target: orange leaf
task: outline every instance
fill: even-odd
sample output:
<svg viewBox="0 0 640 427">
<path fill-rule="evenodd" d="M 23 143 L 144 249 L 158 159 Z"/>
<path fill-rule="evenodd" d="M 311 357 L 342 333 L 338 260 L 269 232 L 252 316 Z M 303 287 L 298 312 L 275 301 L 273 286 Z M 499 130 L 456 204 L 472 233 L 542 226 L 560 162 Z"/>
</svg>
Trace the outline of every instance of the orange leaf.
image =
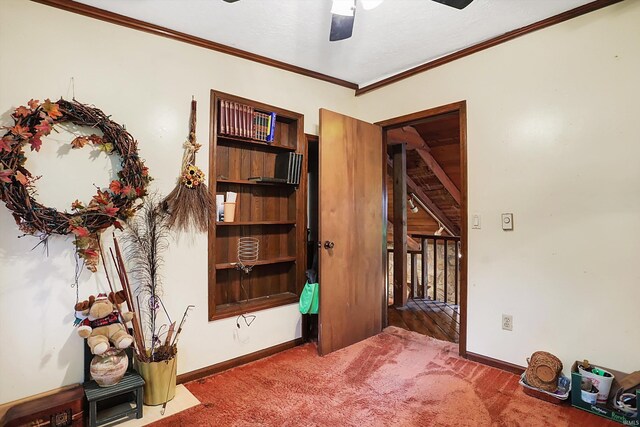
<svg viewBox="0 0 640 427">
<path fill-rule="evenodd" d="M 1 139 L 0 140 L 0 152 L 5 151 L 9 152 L 10 150 L 11 152 L 11 146 L 14 141 L 10 136 L 6 136 Z"/>
<path fill-rule="evenodd" d="M 115 207 L 112 203 L 109 203 L 109 204 L 102 207 L 102 210 L 106 215 L 111 216 L 116 216 L 114 215 L 118 212 L 119 208 Z"/>
<path fill-rule="evenodd" d="M 39 100 L 37 100 L 31 99 L 28 103 L 29 107 L 33 110 L 35 110 L 39 105 Z"/>
<path fill-rule="evenodd" d="M 13 176 L 13 170 L 9 169 L 5 170 L 0 170 L 0 180 L 1 182 L 10 183 L 12 182 L 11 179 L 12 174 Z"/>
<path fill-rule="evenodd" d="M 32 138 L 29 141 L 31 145 L 31 151 L 34 151 L 39 152 L 40 148 L 41 148 L 42 142 L 40 138 L 41 134 L 37 134 Z"/>
<path fill-rule="evenodd" d="M 71 227 L 71 232 L 75 235 L 79 237 L 86 237 L 90 235 L 89 230 L 85 227 Z"/>
<path fill-rule="evenodd" d="M 82 203 L 76 199 L 72 204 L 71 206 L 73 210 L 83 209 L 84 207 Z"/>
<path fill-rule="evenodd" d="M 46 99 L 42 106 L 45 112 L 47 112 L 48 116 L 54 119 L 61 117 L 63 114 L 59 110 L 58 104 L 54 103 L 51 102 L 50 99 Z"/>
<path fill-rule="evenodd" d="M 10 132 L 15 135 L 21 139 L 27 139 L 32 136 L 33 136 L 33 134 L 29 132 L 29 128 L 18 125 L 15 126 L 11 128 L 9 128 Z"/>
<path fill-rule="evenodd" d="M 39 123 L 39 124 L 35 126 L 35 129 L 45 135 L 47 135 L 51 132 L 52 128 L 51 125 L 48 120 L 44 119 Z"/>
<path fill-rule="evenodd" d="M 22 184 L 22 185 L 26 185 L 28 181 L 27 177 L 21 172 L 20 171 L 16 171 L 15 176 L 16 180 Z"/>
<path fill-rule="evenodd" d="M 71 143 L 73 149 L 78 149 L 84 147 L 89 141 L 90 140 L 86 137 L 80 136 L 72 140 Z"/>
<path fill-rule="evenodd" d="M 122 185 L 120 181 L 114 180 L 110 183 L 109 189 L 115 194 L 120 194 L 122 191 Z"/>
<path fill-rule="evenodd" d="M 129 198 L 135 198 L 137 195 L 136 190 L 129 185 L 122 190 L 123 195 L 124 194 Z"/>
<path fill-rule="evenodd" d="M 103 192 L 100 190 L 98 190 L 96 195 L 93 197 L 93 201 L 97 202 L 99 204 L 106 205 L 111 202 L 109 194 L 107 192 Z"/>
<path fill-rule="evenodd" d="M 86 257 L 91 258 L 96 258 L 98 257 L 98 253 L 96 250 L 90 249 L 86 249 L 82 251 Z"/>
<path fill-rule="evenodd" d="M 95 145 L 99 145 L 104 143 L 103 138 L 95 134 L 93 134 L 88 137 L 88 139 Z"/>
<path fill-rule="evenodd" d="M 15 111 L 13 115 L 17 118 L 18 117 L 25 117 L 29 115 L 30 114 L 30 110 L 23 106 L 19 106 Z"/>
</svg>

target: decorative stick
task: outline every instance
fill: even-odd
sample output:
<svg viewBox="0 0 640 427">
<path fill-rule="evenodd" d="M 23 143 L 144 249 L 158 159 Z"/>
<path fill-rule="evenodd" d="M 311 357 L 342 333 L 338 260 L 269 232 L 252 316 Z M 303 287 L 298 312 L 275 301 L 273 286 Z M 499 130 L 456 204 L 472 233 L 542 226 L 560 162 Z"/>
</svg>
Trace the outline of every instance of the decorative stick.
<svg viewBox="0 0 640 427">
<path fill-rule="evenodd" d="M 176 323 L 175 322 L 171 323 L 166 337 L 164 345 L 167 346 L 170 344 L 174 331 Z"/>
<path fill-rule="evenodd" d="M 171 345 L 171 346 L 175 346 L 177 344 L 178 340 L 183 328 L 184 323 L 185 323 L 188 312 L 190 309 L 196 307 L 193 305 L 188 305 L 184 312 L 183 316 L 179 325 L 178 331 L 176 332 L 175 337 Z"/>
<path fill-rule="evenodd" d="M 113 234 L 114 247 L 117 257 L 117 261 L 110 247 L 110 251 L 120 279 L 122 287 L 126 295 L 130 311 L 133 313 L 132 324 L 134 332 L 134 337 L 140 358 L 146 357 L 146 348 L 144 344 L 144 339 L 142 333 L 142 328 L 139 322 L 139 319 L 135 305 L 133 301 L 132 294 L 130 288 L 126 271 L 117 240 Z"/>
</svg>

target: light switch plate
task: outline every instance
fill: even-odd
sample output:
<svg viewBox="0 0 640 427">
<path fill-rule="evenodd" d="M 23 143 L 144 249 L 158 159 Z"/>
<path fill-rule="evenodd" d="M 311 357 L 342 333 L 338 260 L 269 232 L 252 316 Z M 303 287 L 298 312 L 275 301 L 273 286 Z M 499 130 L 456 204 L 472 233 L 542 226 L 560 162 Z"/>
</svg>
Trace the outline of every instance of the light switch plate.
<svg viewBox="0 0 640 427">
<path fill-rule="evenodd" d="M 511 213 L 503 213 L 502 216 L 502 229 L 505 230 L 513 230 L 513 214 Z"/>
<path fill-rule="evenodd" d="M 481 229 L 481 218 L 479 214 L 474 214 L 472 217 L 472 228 L 475 229 Z"/>
</svg>

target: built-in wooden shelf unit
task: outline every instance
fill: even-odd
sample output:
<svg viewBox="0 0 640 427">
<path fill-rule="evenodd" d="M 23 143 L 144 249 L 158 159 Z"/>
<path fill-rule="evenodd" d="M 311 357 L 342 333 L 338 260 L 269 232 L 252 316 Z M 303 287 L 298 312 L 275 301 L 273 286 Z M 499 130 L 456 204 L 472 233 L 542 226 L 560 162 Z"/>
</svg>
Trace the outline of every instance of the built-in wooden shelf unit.
<svg viewBox="0 0 640 427">
<path fill-rule="evenodd" d="M 303 115 L 273 106 L 216 91 L 211 91 L 210 142 L 210 185 L 212 194 L 238 193 L 234 222 L 218 222 L 215 211 L 209 225 L 209 319 L 214 320 L 268 308 L 297 302 L 305 279 L 306 253 L 306 141 L 304 137 Z M 252 107 L 256 111 L 275 114 L 275 129 L 273 142 L 269 143 L 254 138 L 225 135 L 220 130 L 221 100 Z M 248 180 L 251 177 L 275 177 L 276 154 L 294 152 L 303 155 L 299 185 Z M 256 237 L 259 241 L 259 256 L 250 273 L 246 274 L 236 268 L 238 238 L 245 237 Z"/>
</svg>

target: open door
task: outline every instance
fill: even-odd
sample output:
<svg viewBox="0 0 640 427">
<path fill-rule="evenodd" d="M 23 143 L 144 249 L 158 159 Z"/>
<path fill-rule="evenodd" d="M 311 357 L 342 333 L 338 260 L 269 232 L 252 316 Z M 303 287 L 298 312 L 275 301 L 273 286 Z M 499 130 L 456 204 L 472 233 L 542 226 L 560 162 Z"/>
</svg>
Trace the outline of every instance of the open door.
<svg viewBox="0 0 640 427">
<path fill-rule="evenodd" d="M 384 200 L 385 173 L 386 169 L 381 127 L 326 110 L 320 109 L 319 171 L 319 264 L 320 294 L 318 349 L 322 356 L 379 333 L 382 329 L 385 285 L 386 211 Z"/>
</svg>

